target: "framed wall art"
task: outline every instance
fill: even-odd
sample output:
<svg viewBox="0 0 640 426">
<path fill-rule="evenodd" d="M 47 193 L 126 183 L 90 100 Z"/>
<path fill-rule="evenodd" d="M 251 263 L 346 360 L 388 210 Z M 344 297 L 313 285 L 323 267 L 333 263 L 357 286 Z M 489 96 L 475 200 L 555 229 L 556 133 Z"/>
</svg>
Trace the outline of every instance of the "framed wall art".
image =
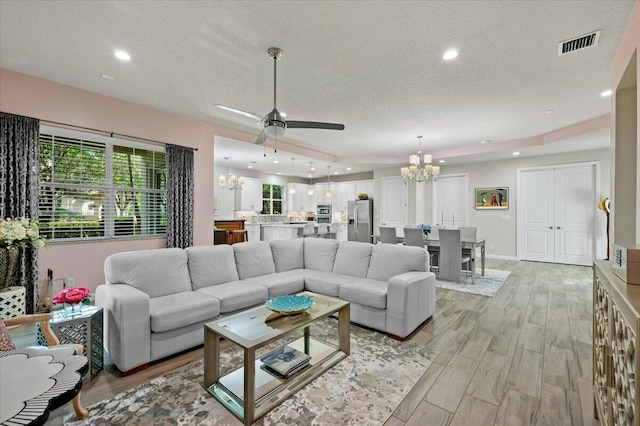
<svg viewBox="0 0 640 426">
<path fill-rule="evenodd" d="M 488 188 L 475 188 L 475 207 L 477 210 L 484 209 L 509 209 L 509 187 L 490 187 Z"/>
</svg>

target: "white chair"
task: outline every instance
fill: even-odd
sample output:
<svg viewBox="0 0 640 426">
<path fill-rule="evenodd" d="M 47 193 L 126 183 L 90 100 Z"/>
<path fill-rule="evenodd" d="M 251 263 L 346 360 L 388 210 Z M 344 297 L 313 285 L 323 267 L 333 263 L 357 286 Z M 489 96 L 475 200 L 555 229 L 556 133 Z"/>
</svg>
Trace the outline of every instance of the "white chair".
<svg viewBox="0 0 640 426">
<path fill-rule="evenodd" d="M 439 229 L 444 228 L 440 225 L 433 225 L 432 228 L 429 238 L 429 239 L 434 240 L 439 240 Z"/>
<path fill-rule="evenodd" d="M 439 233 L 440 241 L 440 250 L 438 270 L 438 279 L 461 282 L 461 269 L 462 265 L 466 265 L 465 272 L 467 278 L 471 271 L 472 261 L 470 256 L 463 256 L 459 229 L 441 229 Z"/>
<path fill-rule="evenodd" d="M 424 247 L 425 245 L 423 230 L 418 228 L 404 228 L 404 239 L 405 245 L 409 246 L 413 246 Z"/>
<path fill-rule="evenodd" d="M 333 239 L 337 239 L 337 234 L 339 230 L 339 224 L 337 223 L 331 223 L 329 227 L 329 230 L 326 238 Z"/>
<path fill-rule="evenodd" d="M 460 233 L 460 238 L 462 242 L 468 242 L 470 241 L 475 242 L 477 238 L 477 227 L 459 227 Z M 462 248 L 462 256 L 468 256 L 471 258 L 472 268 L 475 268 L 475 250 L 467 248 Z"/>
<path fill-rule="evenodd" d="M 383 243 L 393 244 L 397 244 L 397 240 L 396 229 L 395 227 L 379 227 L 380 237 L 380 242 Z"/>
<path fill-rule="evenodd" d="M 325 223 L 320 223 L 322 224 L 318 224 L 317 237 L 320 238 L 327 238 L 329 230 L 329 225 Z"/>
<path fill-rule="evenodd" d="M 303 230 L 303 234 L 302 232 L 303 238 L 313 237 L 312 238 L 318 237 L 315 231 L 315 223 L 311 222 L 305 224 Z"/>
</svg>

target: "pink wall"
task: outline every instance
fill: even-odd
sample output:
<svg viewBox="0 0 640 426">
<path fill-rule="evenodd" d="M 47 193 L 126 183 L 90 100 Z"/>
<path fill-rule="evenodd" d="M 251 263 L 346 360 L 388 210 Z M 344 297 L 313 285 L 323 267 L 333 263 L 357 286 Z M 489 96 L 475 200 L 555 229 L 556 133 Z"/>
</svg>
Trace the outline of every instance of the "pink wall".
<svg viewBox="0 0 640 426">
<path fill-rule="evenodd" d="M 92 128 L 175 144 L 199 148 L 195 154 L 194 235 L 194 245 L 212 244 L 213 203 L 213 189 L 214 181 L 213 170 L 214 134 L 252 142 L 255 136 L 202 121 L 170 113 L 7 70 L 0 68 L 0 111 L 79 126 Z M 77 285 L 93 289 L 104 281 L 103 266 L 106 257 L 117 252 L 165 247 L 165 239 L 137 240 L 66 244 L 55 244 L 41 251 L 39 258 L 40 278 L 45 278 L 47 268 L 53 269 L 55 277 L 74 277 Z"/>
</svg>

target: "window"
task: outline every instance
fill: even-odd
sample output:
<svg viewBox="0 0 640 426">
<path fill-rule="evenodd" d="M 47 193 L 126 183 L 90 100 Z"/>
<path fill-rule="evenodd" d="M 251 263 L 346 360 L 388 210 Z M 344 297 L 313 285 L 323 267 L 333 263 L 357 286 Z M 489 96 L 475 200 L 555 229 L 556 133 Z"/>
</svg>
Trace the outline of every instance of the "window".
<svg viewBox="0 0 640 426">
<path fill-rule="evenodd" d="M 263 208 L 260 214 L 282 214 L 283 209 L 282 208 L 283 203 L 282 199 L 283 191 L 284 193 L 283 186 L 277 185 L 263 184 Z"/>
<path fill-rule="evenodd" d="M 56 130 L 42 127 L 40 135 L 40 166 L 39 219 L 42 234 L 52 241 L 74 239 L 99 239 L 151 236 L 164 236 L 166 232 L 166 165 L 164 148 L 64 130 Z"/>
</svg>

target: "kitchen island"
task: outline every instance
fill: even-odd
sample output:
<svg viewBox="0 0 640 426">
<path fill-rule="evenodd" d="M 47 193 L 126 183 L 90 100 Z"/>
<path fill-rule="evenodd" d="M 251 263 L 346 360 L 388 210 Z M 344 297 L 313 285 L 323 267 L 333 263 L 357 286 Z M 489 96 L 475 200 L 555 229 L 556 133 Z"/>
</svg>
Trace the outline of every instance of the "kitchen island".
<svg viewBox="0 0 640 426">
<path fill-rule="evenodd" d="M 262 223 L 261 226 L 262 227 L 261 234 L 263 241 L 268 241 L 288 239 L 301 238 L 306 222 L 302 222 L 293 224 L 281 223 Z"/>
</svg>

